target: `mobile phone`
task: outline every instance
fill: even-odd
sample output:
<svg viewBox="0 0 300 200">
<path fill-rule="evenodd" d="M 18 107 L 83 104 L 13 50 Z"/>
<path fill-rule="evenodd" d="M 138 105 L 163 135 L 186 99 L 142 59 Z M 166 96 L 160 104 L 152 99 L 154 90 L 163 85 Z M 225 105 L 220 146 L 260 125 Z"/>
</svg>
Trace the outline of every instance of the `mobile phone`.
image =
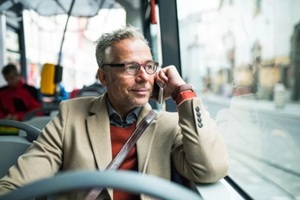
<svg viewBox="0 0 300 200">
<path fill-rule="evenodd" d="M 162 104 L 163 102 L 163 100 L 164 88 L 160 86 L 155 81 L 153 90 L 152 94 L 152 98 L 153 98 L 157 101 L 158 101 L 159 104 Z"/>
</svg>

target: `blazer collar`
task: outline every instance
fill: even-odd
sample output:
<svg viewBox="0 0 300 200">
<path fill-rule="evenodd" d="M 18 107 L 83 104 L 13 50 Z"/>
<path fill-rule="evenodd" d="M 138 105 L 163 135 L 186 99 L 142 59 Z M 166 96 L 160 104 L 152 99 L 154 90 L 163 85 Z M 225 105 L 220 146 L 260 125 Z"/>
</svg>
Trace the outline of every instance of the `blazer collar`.
<svg viewBox="0 0 300 200">
<path fill-rule="evenodd" d="M 89 138 L 90 138 L 90 141 L 95 158 L 97 166 L 100 170 L 105 170 L 106 166 L 109 164 L 112 159 L 111 143 L 110 134 L 110 128 L 109 117 L 107 111 L 106 101 L 107 95 L 101 95 L 92 105 L 90 111 L 90 116 L 86 119 Z M 102 153 L 105 152 L 107 153 Z"/>
<path fill-rule="evenodd" d="M 100 170 L 104 170 L 109 164 L 112 160 L 112 151 L 110 133 L 110 125 L 106 102 L 107 94 L 106 94 L 99 97 L 92 105 L 90 111 L 90 115 L 87 119 L 87 127 L 91 145 L 95 158 L 97 166 Z M 142 169 L 144 166 L 147 154 L 151 147 L 150 141 L 152 140 L 153 132 L 154 134 L 155 123 L 152 123 L 145 131 L 139 139 L 137 143 L 138 163 L 139 169 Z M 148 113 L 152 109 L 150 105 L 146 104 L 141 110 L 137 120 L 137 126 Z"/>
</svg>

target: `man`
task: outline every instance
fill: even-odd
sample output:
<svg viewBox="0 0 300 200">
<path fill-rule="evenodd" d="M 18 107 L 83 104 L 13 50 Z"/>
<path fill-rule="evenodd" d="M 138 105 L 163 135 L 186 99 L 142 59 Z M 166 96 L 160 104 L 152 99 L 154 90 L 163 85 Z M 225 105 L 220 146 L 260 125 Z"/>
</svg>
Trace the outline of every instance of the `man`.
<svg viewBox="0 0 300 200">
<path fill-rule="evenodd" d="M 44 129 L 42 133 L 25 155 L 20 158 L 17 165 L 9 170 L 9 174 L 0 181 L 0 194 L 4 193 L 31 181 L 55 175 L 58 171 L 77 170 L 104 170 L 124 144 L 136 127 L 152 108 L 147 102 L 152 94 L 152 89 L 155 81 L 165 89 L 164 98 L 169 98 L 174 91 L 173 97 L 177 105 L 178 113 L 159 112 L 154 120 L 145 131 L 120 167 L 121 170 L 133 170 L 167 179 L 171 179 L 171 163 L 180 174 L 191 181 L 206 183 L 217 181 L 227 174 L 228 166 L 228 160 L 226 147 L 218 131 L 215 123 L 209 116 L 202 103 L 201 99 L 197 98 L 191 87 L 184 82 L 174 66 L 170 66 L 157 70 L 158 63 L 154 62 L 148 45 L 141 33 L 132 27 L 126 27 L 104 35 L 99 39 L 96 49 L 96 56 L 99 67 L 98 74 L 101 83 L 107 88 L 107 92 L 99 97 L 86 97 L 69 100 L 60 103 L 59 113 Z M 144 196 L 135 196 L 124 192 L 108 190 L 111 198 L 116 199 L 148 199 Z M 83 199 L 89 191 L 69 193 L 68 199 Z"/>
<path fill-rule="evenodd" d="M 8 64 L 2 69 L 2 73 L 4 77 L 7 82 L 7 86 L 0 87 L 0 118 L 10 119 L 15 120 L 22 121 L 23 117 L 25 113 L 30 111 L 41 107 L 41 103 L 39 100 L 39 95 L 37 89 L 24 83 L 18 71 L 16 66 L 13 64 Z"/>
</svg>

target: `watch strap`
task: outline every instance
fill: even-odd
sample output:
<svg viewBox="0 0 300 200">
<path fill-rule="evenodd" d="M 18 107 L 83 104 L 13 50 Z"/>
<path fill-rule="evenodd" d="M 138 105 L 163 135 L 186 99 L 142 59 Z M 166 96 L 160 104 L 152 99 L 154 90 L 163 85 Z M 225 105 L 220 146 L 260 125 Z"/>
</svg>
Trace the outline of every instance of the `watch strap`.
<svg viewBox="0 0 300 200">
<path fill-rule="evenodd" d="M 179 94 L 179 93 L 187 90 L 191 90 L 191 91 L 195 92 L 193 85 L 189 84 L 182 84 L 184 85 L 177 86 L 172 93 L 172 98 L 175 102 L 177 98 Z"/>
</svg>

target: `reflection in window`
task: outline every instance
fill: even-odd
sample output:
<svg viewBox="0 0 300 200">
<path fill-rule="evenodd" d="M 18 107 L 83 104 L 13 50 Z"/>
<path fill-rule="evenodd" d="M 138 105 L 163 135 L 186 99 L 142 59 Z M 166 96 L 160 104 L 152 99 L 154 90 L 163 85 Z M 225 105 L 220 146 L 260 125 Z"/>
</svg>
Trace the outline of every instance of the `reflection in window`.
<svg viewBox="0 0 300 200">
<path fill-rule="evenodd" d="M 269 199 L 274 198 L 291 199 L 300 198 L 300 138 L 299 134 L 300 124 L 300 28 L 300 14 L 298 10 L 300 3 L 292 0 L 280 1 L 246 1 L 242 0 L 232 1 L 207 1 L 178 1 L 178 11 L 180 42 L 183 77 L 189 82 L 195 85 L 198 93 L 204 100 L 208 110 L 217 121 L 220 131 L 224 136 L 230 152 L 230 168 L 229 175 L 255 199 Z M 190 7 L 194 7 L 189 13 L 183 12 Z"/>
</svg>

